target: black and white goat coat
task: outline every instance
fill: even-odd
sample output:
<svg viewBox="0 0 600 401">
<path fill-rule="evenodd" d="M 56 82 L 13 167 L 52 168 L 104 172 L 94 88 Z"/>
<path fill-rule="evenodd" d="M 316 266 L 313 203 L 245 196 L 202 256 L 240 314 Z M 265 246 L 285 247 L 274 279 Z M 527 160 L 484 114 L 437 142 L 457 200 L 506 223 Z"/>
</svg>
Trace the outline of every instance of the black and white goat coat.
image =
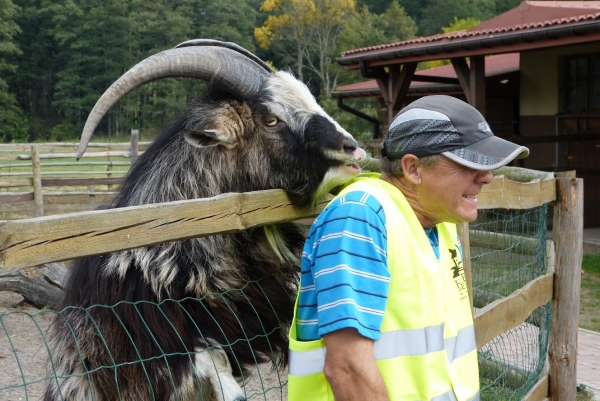
<svg viewBox="0 0 600 401">
<path fill-rule="evenodd" d="M 247 378 L 247 368 L 268 359 L 277 364 L 287 363 L 287 326 L 292 318 L 299 261 L 306 232 L 295 223 L 284 223 L 270 226 L 253 228 L 234 234 L 211 236 L 145 247 L 77 260 L 70 275 L 66 298 L 49 333 L 52 376 L 44 396 L 44 401 L 70 400 L 124 401 L 156 400 L 245 400 L 240 382 Z M 225 193 L 283 188 L 297 205 L 310 205 L 359 172 L 356 162 L 365 155 L 354 139 L 320 108 L 306 86 L 286 72 L 275 72 L 249 52 L 233 44 L 207 40 L 193 40 L 145 59 L 126 73 L 107 90 L 91 112 L 81 137 L 79 156 L 85 151 L 93 132 L 105 113 L 124 95 L 140 85 L 167 77 L 197 78 L 208 82 L 205 95 L 191 103 L 186 113 L 166 129 L 132 167 L 111 208 L 216 196 Z"/>
</svg>

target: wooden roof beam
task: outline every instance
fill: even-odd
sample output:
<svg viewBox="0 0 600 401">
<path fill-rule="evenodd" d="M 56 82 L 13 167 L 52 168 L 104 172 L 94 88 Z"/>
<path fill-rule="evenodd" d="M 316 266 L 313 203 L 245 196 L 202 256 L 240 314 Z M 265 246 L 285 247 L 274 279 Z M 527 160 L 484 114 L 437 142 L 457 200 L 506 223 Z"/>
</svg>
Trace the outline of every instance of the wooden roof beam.
<svg viewBox="0 0 600 401">
<path fill-rule="evenodd" d="M 471 99 L 470 104 L 478 110 L 485 118 L 486 112 L 485 78 L 485 56 L 481 55 L 469 57 L 471 66 L 470 71 L 470 85 L 471 93 L 470 97 Z"/>
<path fill-rule="evenodd" d="M 402 70 L 390 67 L 390 78 L 388 83 L 389 87 L 389 93 L 391 93 L 391 106 L 388 110 L 389 122 L 391 122 L 396 113 L 402 108 L 405 99 L 410 87 L 410 84 L 413 79 L 415 71 L 416 71 L 417 63 L 408 63 L 403 65 Z"/>
<path fill-rule="evenodd" d="M 452 58 L 451 61 L 453 67 L 455 71 L 468 103 L 471 104 L 471 98 L 470 75 L 470 70 L 465 57 L 461 58 Z"/>
<path fill-rule="evenodd" d="M 481 112 L 481 114 L 485 116 L 486 107 L 485 100 L 485 56 L 481 55 L 470 57 L 471 68 L 467 63 L 466 58 L 452 58 L 451 61 L 468 103 Z"/>
<path fill-rule="evenodd" d="M 434 76 L 429 76 L 425 75 L 415 74 L 413 77 L 412 81 L 427 82 L 435 83 L 448 84 L 459 84 L 459 82 L 457 78 L 444 77 Z"/>
</svg>

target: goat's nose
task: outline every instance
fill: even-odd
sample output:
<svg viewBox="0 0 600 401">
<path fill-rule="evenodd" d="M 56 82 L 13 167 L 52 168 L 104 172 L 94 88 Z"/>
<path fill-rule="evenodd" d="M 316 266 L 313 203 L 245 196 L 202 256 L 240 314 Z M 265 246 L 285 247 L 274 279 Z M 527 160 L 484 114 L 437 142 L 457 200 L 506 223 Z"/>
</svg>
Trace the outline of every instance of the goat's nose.
<svg viewBox="0 0 600 401">
<path fill-rule="evenodd" d="M 354 138 L 350 137 L 346 137 L 343 142 L 343 147 L 345 151 L 353 152 L 357 147 L 358 149 L 358 144 L 356 140 Z"/>
<path fill-rule="evenodd" d="M 365 151 L 359 147 L 357 141 L 351 137 L 346 137 L 343 142 L 343 150 L 355 160 L 359 160 L 363 159 L 366 155 Z"/>
</svg>

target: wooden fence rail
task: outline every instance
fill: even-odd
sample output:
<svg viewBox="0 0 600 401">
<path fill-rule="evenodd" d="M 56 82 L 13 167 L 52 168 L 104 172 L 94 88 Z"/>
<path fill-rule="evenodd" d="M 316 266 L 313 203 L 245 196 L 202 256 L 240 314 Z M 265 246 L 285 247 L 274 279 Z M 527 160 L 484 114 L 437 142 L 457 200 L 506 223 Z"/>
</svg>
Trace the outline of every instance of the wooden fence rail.
<svg viewBox="0 0 600 401">
<path fill-rule="evenodd" d="M 114 187 L 121 184 L 127 167 L 149 146 L 150 142 L 138 142 L 138 133 L 133 130 L 131 143 L 91 143 L 81 161 L 75 161 L 78 143 L 5 144 L 0 144 L 0 160 L 4 161 L 0 166 L 0 199 L 0 206 L 3 212 L 11 216 L 23 217 L 22 212 L 26 211 L 26 217 L 45 215 L 44 199 L 52 199 L 50 215 L 70 208 L 65 202 L 76 202 L 76 209 L 91 209 L 96 205 L 96 196 L 102 196 L 102 202 L 110 202 L 115 194 Z M 90 158 L 105 158 L 107 161 L 85 161 Z M 131 161 L 112 161 L 116 158 L 125 158 Z M 101 166 L 105 166 L 105 171 L 93 171 Z M 46 190 L 51 187 L 62 187 L 58 190 Z M 57 197 L 63 197 L 65 201 L 59 201 Z M 90 171 L 85 171 L 85 167 L 91 167 Z M 87 202 L 82 196 L 87 196 Z"/>
<path fill-rule="evenodd" d="M 104 202 L 109 202 L 117 194 L 112 190 L 122 183 L 127 170 L 113 170 L 113 167 L 130 166 L 150 144 L 149 142 L 137 142 L 140 133 L 132 129 L 131 143 L 91 143 L 81 161 L 74 161 L 78 143 L 7 144 L 0 144 L 0 160 L 10 160 L 14 162 L 0 164 L 0 187 L 6 191 L 0 193 L 0 208 L 4 205 L 12 205 L 10 210 L 16 206 L 27 208 L 33 205 L 33 213 L 20 217 L 45 216 L 44 198 L 50 197 L 88 196 L 87 207 L 82 204 L 86 200 L 80 200 L 77 206 L 88 210 L 96 206 L 96 196 L 103 196 Z M 360 146 L 376 154 L 382 141 L 361 141 Z M 84 166 L 106 166 L 106 171 L 78 171 L 77 169 Z M 100 157 L 107 158 L 107 162 L 86 162 L 85 158 Z M 370 166 L 375 171 L 379 170 L 377 159 L 367 159 Z M 112 158 L 129 158 L 130 162 L 116 162 Z M 43 190 L 50 187 L 62 187 L 62 191 L 53 190 L 48 192 Z M 48 162 L 48 160 L 70 159 L 70 162 Z M 68 171 L 57 171 L 56 167 L 66 168 L 71 167 Z M 12 188 L 17 188 L 24 192 L 9 192 Z M 87 187 L 87 192 L 77 188 L 68 187 Z M 29 154 L 17 154 L 14 152 L 24 152 L 30 150 Z M 108 186 L 104 191 L 97 186 Z M 59 213 L 69 206 L 57 209 Z M 106 178 L 93 177 L 103 174 Z M 52 205 L 54 212 L 58 205 Z M 31 164 L 21 162 L 31 160 Z M 8 155 L 1 152 L 13 152 Z M 79 175 L 82 178 L 72 178 Z M 62 179 L 61 176 L 70 176 Z"/>
<path fill-rule="evenodd" d="M 321 203 L 312 208 L 295 208 L 282 189 L 238 194 L 226 194 L 212 198 L 133 207 L 0 222 L 0 270 L 13 270 L 31 266 L 195 237 L 236 232 L 252 227 L 316 216 L 326 203 Z M 504 207 L 514 209 L 532 208 L 555 201 L 555 242 L 547 241 L 548 262 L 549 270 L 506 297 L 500 298 L 475 312 L 476 339 L 478 347 L 482 347 L 497 336 L 522 324 L 536 308 L 553 301 L 553 321 L 549 354 L 550 372 L 539 380 L 525 398 L 529 401 L 540 401 L 549 396 L 552 400 L 574 401 L 576 396 L 576 382 L 575 377 L 577 320 L 579 304 L 579 286 L 582 251 L 582 180 L 570 177 L 549 178 L 527 183 L 514 182 L 504 177 L 498 177 L 478 196 L 480 209 Z M 473 245 L 486 244 L 499 247 L 504 236 L 481 235 L 479 231 L 473 237 Z M 463 247 L 470 240 L 463 237 Z M 523 250 L 527 253 L 527 240 Z"/>
<path fill-rule="evenodd" d="M 226 194 L 214 198 L 149 205 L 120 209 L 73 213 L 64 215 L 0 221 L 0 270 L 16 270 L 25 267 L 201 236 L 236 232 L 251 227 L 316 216 L 326 203 L 321 203 L 310 209 L 300 209 L 293 206 L 283 190 L 272 190 L 241 194 Z M 576 387 L 576 343 L 583 224 L 582 220 L 583 182 L 572 174 L 561 174 L 555 178 L 552 174 L 527 171 L 536 175 L 536 179 L 524 181 L 497 177 L 478 197 L 478 208 L 530 209 L 549 203 L 554 205 L 554 241 L 547 241 L 548 273 L 534 279 L 508 296 L 501 297 L 477 310 L 474 315 L 477 344 L 480 348 L 499 335 L 522 324 L 535 309 L 553 301 L 552 331 L 549 352 L 550 372 L 542 377 L 524 399 L 530 401 L 540 401 L 549 396 L 553 400 L 575 401 Z M 13 163 L 0 164 L 0 187 L 32 187 L 32 191 L 24 193 L 0 192 L 0 205 L 8 203 L 35 202 L 37 216 L 43 216 L 44 197 L 84 194 L 89 196 L 91 205 L 95 203 L 95 196 L 102 194 L 115 195 L 109 191 L 96 191 L 96 185 L 119 185 L 123 178 L 111 167 L 130 163 L 112 161 L 112 157 L 131 157 L 132 152 L 114 144 L 90 144 L 90 151 L 83 156 L 102 155 L 110 160 L 106 163 L 92 161 L 89 165 L 107 165 L 106 177 L 67 178 L 49 177 L 40 169 L 71 165 L 66 162 L 44 163 L 40 161 L 62 157 L 73 158 L 77 143 L 63 144 L 44 144 L 33 150 L 30 145 L 0 145 L 0 151 L 25 152 L 31 149 L 31 155 L 0 155 L 0 160 L 31 160 L 31 173 L 24 177 L 15 172 L 1 173 L 5 169 L 12 169 Z M 499 233 L 469 232 L 468 224 L 459 226 L 465 261 L 465 269 L 470 283 L 470 246 L 482 246 L 499 249 L 515 236 Z M 75 191 L 43 193 L 42 188 L 86 186 L 90 189 L 86 192 Z M 519 253 L 528 254 L 534 244 L 527 238 L 520 238 Z M 374 155 L 378 154 L 379 141 L 368 141 L 360 144 Z M 363 168 L 379 171 L 377 159 L 367 159 Z M 40 151 L 56 153 L 51 157 L 44 156 Z M 518 378 L 519 372 L 515 369 L 514 376 Z M 506 170 L 513 174 L 517 169 Z M 13 165 L 23 168 L 23 163 Z M 140 142 L 140 148 L 148 145 Z"/>
</svg>

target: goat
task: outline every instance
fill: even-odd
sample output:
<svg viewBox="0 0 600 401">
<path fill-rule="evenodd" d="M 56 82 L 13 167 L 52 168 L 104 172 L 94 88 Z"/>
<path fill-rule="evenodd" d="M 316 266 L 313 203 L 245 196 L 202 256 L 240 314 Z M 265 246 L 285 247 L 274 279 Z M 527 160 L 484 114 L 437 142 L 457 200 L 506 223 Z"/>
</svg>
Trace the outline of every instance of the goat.
<svg viewBox="0 0 600 401">
<path fill-rule="evenodd" d="M 52 372 L 43 400 L 210 400 L 230 401 L 246 399 L 239 381 L 246 379 L 248 367 L 270 359 L 275 365 L 287 363 L 287 328 L 293 313 L 299 263 L 305 232 L 299 225 L 292 222 L 245 230 L 236 234 L 216 235 L 79 259 L 71 270 L 64 302 L 48 334 Z M 321 109 L 306 86 L 286 72 L 275 72 L 253 54 L 235 44 L 208 40 L 192 40 L 143 60 L 117 80 L 99 99 L 85 124 L 78 151 L 79 160 L 100 120 L 121 97 L 142 84 L 166 77 L 198 78 L 208 82 L 204 95 L 190 104 L 185 114 L 166 128 L 130 169 L 111 208 L 208 197 L 228 193 L 283 188 L 296 205 L 311 205 L 329 193 L 331 189 L 353 178 L 360 170 L 356 162 L 366 155 L 353 138 Z"/>
</svg>

